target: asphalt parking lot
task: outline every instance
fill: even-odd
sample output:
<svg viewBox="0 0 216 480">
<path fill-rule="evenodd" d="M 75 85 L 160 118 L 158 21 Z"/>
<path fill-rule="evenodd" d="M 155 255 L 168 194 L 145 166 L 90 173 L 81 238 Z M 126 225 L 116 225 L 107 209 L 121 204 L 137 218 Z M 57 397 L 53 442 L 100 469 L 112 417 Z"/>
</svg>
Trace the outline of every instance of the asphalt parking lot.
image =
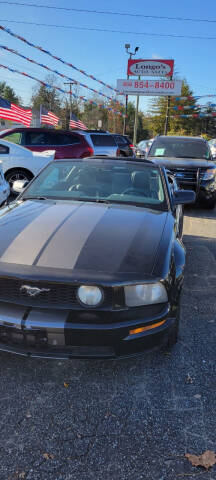
<svg viewBox="0 0 216 480">
<path fill-rule="evenodd" d="M 179 343 L 171 350 L 152 353 L 139 358 L 116 362 L 94 361 L 61 361 L 28 359 L 0 353 L 0 405 L 1 409 L 0 422 L 0 480 L 24 479 L 29 480 L 179 480 L 183 479 L 216 480 L 216 466 L 207 471 L 199 467 L 193 467 L 185 457 L 185 453 L 200 454 L 209 449 L 215 451 L 216 441 L 215 389 L 216 385 L 215 365 L 216 355 L 215 345 L 216 333 L 216 211 L 186 209 L 184 239 L 187 250 L 187 262 L 186 275 L 182 298 L 181 323 Z"/>
</svg>

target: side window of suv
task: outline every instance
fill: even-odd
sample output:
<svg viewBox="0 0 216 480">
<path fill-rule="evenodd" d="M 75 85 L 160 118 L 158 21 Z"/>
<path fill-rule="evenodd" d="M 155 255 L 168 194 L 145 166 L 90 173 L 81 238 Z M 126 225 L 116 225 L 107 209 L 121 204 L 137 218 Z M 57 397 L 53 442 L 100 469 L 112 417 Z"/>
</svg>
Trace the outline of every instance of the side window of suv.
<svg viewBox="0 0 216 480">
<path fill-rule="evenodd" d="M 59 145 L 71 145 L 80 143 L 80 139 L 77 135 L 69 134 L 60 134 L 58 135 L 59 139 L 58 138 Z"/>
<path fill-rule="evenodd" d="M 111 136 L 113 135 L 106 134 L 108 135 L 98 134 L 92 134 L 90 135 L 94 146 L 104 146 L 102 147 L 109 146 L 113 146 L 117 147 L 117 145 L 114 139 L 115 138 Z"/>
<path fill-rule="evenodd" d="M 4 140 L 20 145 L 22 145 L 22 140 L 23 134 L 20 132 L 14 132 L 10 134 L 7 134 L 9 135 L 3 137 L 4 139 Z"/>
<path fill-rule="evenodd" d="M 126 146 L 128 144 L 130 143 L 126 140 L 126 138 L 122 136 L 115 136 L 115 139 L 118 145 Z"/>
<path fill-rule="evenodd" d="M 47 136 L 46 132 L 26 132 L 26 145 L 32 146 L 36 146 L 47 145 Z"/>
</svg>

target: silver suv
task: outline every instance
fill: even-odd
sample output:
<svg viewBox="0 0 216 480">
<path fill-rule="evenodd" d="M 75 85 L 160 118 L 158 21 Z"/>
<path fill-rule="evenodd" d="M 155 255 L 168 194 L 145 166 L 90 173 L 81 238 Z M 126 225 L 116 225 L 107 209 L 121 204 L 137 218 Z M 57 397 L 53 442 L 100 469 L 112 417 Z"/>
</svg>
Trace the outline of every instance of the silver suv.
<svg viewBox="0 0 216 480">
<path fill-rule="evenodd" d="M 109 132 L 101 130 L 89 130 L 81 131 L 83 130 L 78 130 L 79 134 L 84 135 L 87 141 L 93 149 L 94 151 L 94 156 L 110 156 L 115 157 L 120 156 L 120 152 L 117 144 L 113 136 Z M 75 131 L 74 129 L 73 132 Z"/>
</svg>

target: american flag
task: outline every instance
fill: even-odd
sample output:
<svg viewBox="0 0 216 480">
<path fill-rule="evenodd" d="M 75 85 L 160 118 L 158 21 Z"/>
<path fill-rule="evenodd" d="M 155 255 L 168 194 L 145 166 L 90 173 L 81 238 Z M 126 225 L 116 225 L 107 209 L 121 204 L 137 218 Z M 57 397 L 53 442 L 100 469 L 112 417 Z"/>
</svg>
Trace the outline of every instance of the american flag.
<svg viewBox="0 0 216 480">
<path fill-rule="evenodd" d="M 12 103 L 11 102 L 0 97 L 0 118 L 2 118 L 8 120 L 15 121 L 24 125 L 28 127 L 30 127 L 32 116 L 32 112 L 30 109 L 28 110 L 22 108 Z"/>
<path fill-rule="evenodd" d="M 57 126 L 59 121 L 59 117 L 50 111 L 48 111 L 45 107 L 41 106 L 40 111 L 40 123 L 43 124 L 47 124 Z"/>
<path fill-rule="evenodd" d="M 84 123 L 83 123 L 77 118 L 75 114 L 71 114 L 70 118 L 70 122 L 69 124 L 70 128 L 78 129 L 87 130 L 87 128 Z"/>
</svg>

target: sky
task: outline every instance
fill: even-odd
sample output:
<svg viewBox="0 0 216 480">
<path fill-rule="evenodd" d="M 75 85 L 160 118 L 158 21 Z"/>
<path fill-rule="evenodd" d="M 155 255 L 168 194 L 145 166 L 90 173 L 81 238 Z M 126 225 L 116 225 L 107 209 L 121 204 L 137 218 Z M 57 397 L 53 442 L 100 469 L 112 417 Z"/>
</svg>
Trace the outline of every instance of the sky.
<svg viewBox="0 0 216 480">
<path fill-rule="evenodd" d="M 181 0 L 181 2 L 156 0 L 152 2 L 143 0 L 116 0 L 103 1 L 97 0 L 81 0 L 74 2 L 67 0 L 17 0 L 17 2 L 48 6 L 94 10 L 124 13 L 211 20 L 215 22 L 201 22 L 146 18 L 137 16 L 104 14 L 100 13 L 87 13 L 39 8 L 27 6 L 10 5 L 11 1 L 5 2 L 0 1 L 0 24 L 27 39 L 91 74 L 114 87 L 118 78 L 126 79 L 126 70 L 128 57 L 124 48 L 125 43 L 131 44 L 131 49 L 139 46 L 138 58 L 148 59 L 157 58 L 174 59 L 178 78 L 186 78 L 195 95 L 216 94 L 216 88 L 215 84 L 216 74 L 215 49 L 216 43 L 216 0 Z M 0 30 L 0 45 L 4 45 L 17 50 L 23 54 L 49 66 L 108 95 L 112 94 L 111 90 L 104 88 L 98 83 L 90 79 L 16 39 Z M 0 81 L 6 81 L 21 96 L 23 105 L 28 105 L 35 87 L 35 82 L 17 74 L 11 73 L 0 68 Z M 12 54 L 0 49 L 0 63 L 25 72 L 44 80 L 48 73 L 40 67 L 32 64 Z M 159 34 L 210 37 L 215 37 L 215 39 L 200 39 L 159 36 Z M 150 98 L 142 97 L 140 103 L 140 110 L 147 111 Z M 66 28 L 24 24 L 23 22 L 60 25 L 67 27 L 72 26 L 77 28 Z M 81 88 L 80 95 L 90 96 L 88 90 Z M 119 33 L 103 31 L 107 29 L 133 33 Z M 82 28 L 94 28 L 102 30 L 96 31 L 82 30 Z M 63 79 L 57 78 L 58 85 L 63 87 Z M 135 97 L 129 97 L 133 102 Z"/>
</svg>

